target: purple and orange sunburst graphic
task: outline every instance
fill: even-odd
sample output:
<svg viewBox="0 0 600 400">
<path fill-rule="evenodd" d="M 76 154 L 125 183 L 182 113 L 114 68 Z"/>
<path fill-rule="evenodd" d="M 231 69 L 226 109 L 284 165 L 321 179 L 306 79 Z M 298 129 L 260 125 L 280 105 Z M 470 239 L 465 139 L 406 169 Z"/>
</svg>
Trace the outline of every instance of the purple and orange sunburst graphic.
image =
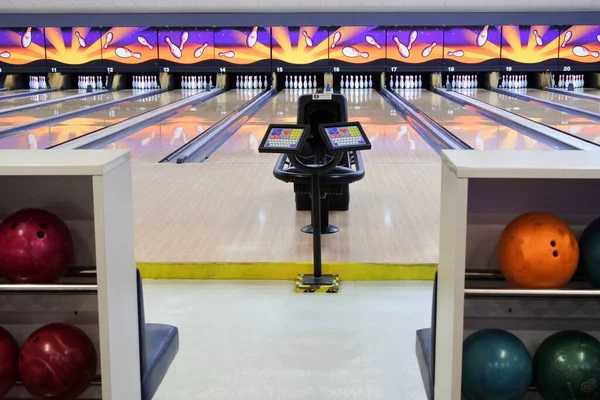
<svg viewBox="0 0 600 400">
<path fill-rule="evenodd" d="M 444 32 L 444 58 L 450 60 L 466 64 L 478 64 L 490 60 L 499 59 L 501 46 L 500 27 L 489 26 L 469 27 L 447 27 Z"/>
<path fill-rule="evenodd" d="M 512 60 L 521 63 L 532 64 L 558 58 L 559 32 L 555 27 L 541 25 L 525 26 L 511 26 L 502 26 L 502 35 L 503 39 L 502 52 L 502 58 Z"/>
<path fill-rule="evenodd" d="M 327 60 L 329 56 L 329 42 L 327 29 L 315 26 L 307 26 L 303 27 L 272 27 L 272 34 L 273 41 L 272 46 L 272 58 L 292 64 L 310 64 L 320 60 Z"/>
<path fill-rule="evenodd" d="M 15 65 L 25 65 L 36 61 L 45 59 L 44 36 L 44 28 L 27 27 L 22 29 L 0 29 L 0 62 Z"/>
<path fill-rule="evenodd" d="M 367 63 L 376 60 L 384 59 L 386 55 L 386 29 L 375 26 L 348 26 L 329 31 L 329 58 L 357 64 Z"/>
<path fill-rule="evenodd" d="M 102 50 L 101 33 L 99 29 L 95 29 L 88 27 L 78 27 L 68 28 L 49 27 L 45 28 L 46 38 L 46 55 L 48 60 L 52 60 L 71 65 L 78 65 L 88 63 L 92 61 L 101 60 L 102 56 Z"/>
</svg>

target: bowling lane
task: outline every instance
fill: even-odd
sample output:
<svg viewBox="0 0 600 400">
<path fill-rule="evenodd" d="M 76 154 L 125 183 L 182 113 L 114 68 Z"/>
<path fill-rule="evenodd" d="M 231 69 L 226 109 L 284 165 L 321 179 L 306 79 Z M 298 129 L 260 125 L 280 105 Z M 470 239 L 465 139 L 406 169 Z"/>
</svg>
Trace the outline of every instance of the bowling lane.
<svg viewBox="0 0 600 400">
<path fill-rule="evenodd" d="M 128 136 L 105 147 L 107 149 L 130 149 L 134 161 L 157 162 L 194 138 L 260 93 L 261 89 L 238 89 L 223 93 L 186 111 L 177 114 L 156 124 L 142 129 Z"/>
<path fill-rule="evenodd" d="M 361 89 L 357 90 L 347 89 L 341 92 L 347 97 L 349 118 L 350 121 L 360 121 L 372 144 L 372 150 L 361 152 L 365 163 L 381 162 L 385 163 L 440 162 L 440 156 L 427 143 L 411 125 L 391 107 L 388 102 L 373 89 Z"/>
<path fill-rule="evenodd" d="M 259 162 L 274 163 L 279 155 L 275 154 L 258 154 L 258 146 L 269 124 L 274 123 L 290 123 L 295 124 L 297 117 L 297 101 L 300 96 L 304 94 L 313 93 L 315 89 L 285 89 L 279 93 L 247 122 L 242 126 L 214 153 L 205 161 L 206 163 L 215 162 Z"/>
<path fill-rule="evenodd" d="M 3 129 L 37 121 L 53 116 L 59 115 L 73 111 L 90 107 L 110 101 L 121 99 L 132 95 L 132 90 L 124 90 L 122 91 L 108 92 L 96 95 L 89 96 L 72 101 L 56 103 L 44 106 L 42 102 L 39 107 L 5 115 L 0 115 L 0 129 Z"/>
<path fill-rule="evenodd" d="M 534 89 L 528 89 L 518 92 L 526 95 L 544 100 L 551 101 L 561 105 L 569 106 L 596 113 L 600 113 L 600 103 L 593 100 L 579 98 L 568 95 Z"/>
<path fill-rule="evenodd" d="M 18 89 L 16 90 L 8 90 L 0 92 L 0 101 L 2 101 L 4 97 L 22 94 L 25 93 L 30 93 L 31 95 L 35 95 L 36 93 L 40 94 L 39 90 L 27 89 Z"/>
<path fill-rule="evenodd" d="M 397 93 L 456 136 L 473 148 L 479 150 L 553 150 L 553 148 L 537 141 L 507 126 L 498 123 L 475 112 L 472 108 L 464 107 L 442 96 L 427 90 L 406 90 L 398 89 Z"/>
<path fill-rule="evenodd" d="M 109 108 L 66 120 L 54 125 L 41 127 L 22 133 L 0 139 L 0 149 L 45 149 L 49 147 L 87 134 L 135 116 L 155 109 L 199 92 L 195 91 L 171 91 L 157 94 L 138 99 L 131 102 L 121 103 Z M 131 89 L 120 92 L 124 97 L 132 94 Z M 19 113 L 12 118 L 21 118 Z"/>
<path fill-rule="evenodd" d="M 600 124 L 594 121 L 584 118 L 576 116 L 541 105 L 520 100 L 513 97 L 495 92 L 482 89 L 475 90 L 460 90 L 459 92 L 479 100 L 529 119 L 533 121 L 545 124 L 554 128 L 592 142 L 600 143 Z"/>
<path fill-rule="evenodd" d="M 42 106 L 44 101 L 58 99 L 66 99 L 71 96 L 85 93 L 85 91 L 73 90 L 63 90 L 61 91 L 57 91 L 46 93 L 36 94 L 33 91 L 31 96 L 27 96 L 11 99 L 7 99 L 0 101 L 0 110 L 3 109 L 27 105 L 34 103 L 40 103 Z"/>
</svg>

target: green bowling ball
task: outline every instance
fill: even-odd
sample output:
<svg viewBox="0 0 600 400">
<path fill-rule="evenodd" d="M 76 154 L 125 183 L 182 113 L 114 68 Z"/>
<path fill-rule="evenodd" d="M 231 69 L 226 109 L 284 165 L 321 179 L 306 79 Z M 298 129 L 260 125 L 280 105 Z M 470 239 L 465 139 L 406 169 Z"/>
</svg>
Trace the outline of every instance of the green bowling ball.
<svg viewBox="0 0 600 400">
<path fill-rule="evenodd" d="M 591 223 L 584 231 L 579 241 L 580 257 L 579 266 L 587 280 L 595 287 L 600 288 L 600 217 Z"/>
<path fill-rule="evenodd" d="M 541 344 L 534 357 L 533 364 L 535 384 L 539 393 L 544 400 L 600 400 L 600 342 L 592 336 L 580 331 L 561 331 L 550 336 Z"/>
</svg>

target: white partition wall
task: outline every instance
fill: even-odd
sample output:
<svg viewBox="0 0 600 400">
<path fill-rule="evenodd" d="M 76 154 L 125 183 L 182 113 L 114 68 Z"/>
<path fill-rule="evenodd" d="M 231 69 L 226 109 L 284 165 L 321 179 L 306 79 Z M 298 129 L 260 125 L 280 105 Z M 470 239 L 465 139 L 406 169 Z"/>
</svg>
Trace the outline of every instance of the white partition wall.
<svg viewBox="0 0 600 400">
<path fill-rule="evenodd" d="M 133 224 L 130 153 L 123 151 L 89 150 L 65 151 L 8 151 L 0 151 L 0 221 L 19 209 L 32 207 L 46 209 L 62 218 L 70 229 L 74 244 L 74 263 L 65 276 L 57 284 L 39 285 L 14 285 L 0 279 L 0 325 L 13 334 L 21 344 L 30 333 L 45 324 L 56 322 L 64 322 L 80 327 L 90 336 L 96 348 L 99 362 L 96 381 L 81 398 L 112 400 L 137 400 L 141 399 L 136 278 L 133 248 Z M 22 387 L 16 386 L 7 397 L 25 399 L 32 397 Z"/>
<path fill-rule="evenodd" d="M 578 236 L 587 225 L 600 215 L 600 157 L 594 152 L 570 151 L 543 152 L 509 151 L 489 152 L 443 151 L 440 253 L 436 324 L 435 363 L 435 398 L 441 400 L 461 400 L 462 342 L 468 335 L 482 328 L 500 328 L 513 332 L 526 344 L 532 356 L 542 341 L 556 331 L 567 329 L 582 330 L 600 339 L 600 290 L 596 290 L 584 282 L 573 282 L 561 290 L 522 290 L 510 288 L 500 275 L 496 259 L 496 245 L 506 224 L 517 216 L 530 211 L 543 211 L 553 213 L 564 219 Z M 533 386 L 527 399 L 540 399 Z"/>
</svg>

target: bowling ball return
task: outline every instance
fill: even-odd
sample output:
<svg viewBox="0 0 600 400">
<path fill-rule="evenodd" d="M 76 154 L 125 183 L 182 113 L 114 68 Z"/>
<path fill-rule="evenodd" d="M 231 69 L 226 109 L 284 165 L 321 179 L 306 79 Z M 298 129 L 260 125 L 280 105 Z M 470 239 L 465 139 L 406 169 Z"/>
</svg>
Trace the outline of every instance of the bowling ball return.
<svg viewBox="0 0 600 400">
<path fill-rule="evenodd" d="M 307 164 L 323 163 L 323 159 L 331 159 L 334 155 L 324 144 L 318 130 L 318 124 L 344 122 L 348 122 L 346 97 L 337 93 L 316 93 L 302 96 L 298 99 L 297 124 L 311 126 L 311 131 L 302 148 L 295 154 L 296 158 Z M 332 170 L 321 176 L 321 220 L 321 233 L 325 234 L 336 233 L 339 229 L 329 224 L 329 211 L 345 211 L 349 210 L 350 194 L 349 185 L 364 178 L 365 172 L 363 161 L 360 152 L 355 150 L 346 150 L 342 154 L 340 159 Z M 314 207 L 311 199 L 312 187 L 312 181 L 311 174 L 303 172 L 293 165 L 288 154 L 283 153 L 279 158 L 275 166 L 273 173 L 276 178 L 287 183 L 293 183 L 297 211 L 309 211 Z M 301 230 L 306 233 L 312 233 L 312 224 Z"/>
<path fill-rule="evenodd" d="M 282 153 L 291 166 L 284 172 L 279 169 L 280 162 L 276 165 L 274 173 L 277 178 L 279 173 L 283 173 L 298 186 L 310 185 L 311 213 L 311 226 L 303 228 L 303 232 L 313 234 L 313 246 L 314 274 L 300 274 L 296 281 L 296 292 L 321 292 L 334 293 L 339 292 L 339 278 L 337 274 L 322 274 L 321 245 L 321 234 L 338 232 L 338 228 L 328 225 L 328 219 L 323 219 L 323 214 L 328 214 L 327 203 L 322 203 L 331 192 L 331 187 L 346 185 L 364 177 L 364 168 L 360 171 L 340 165 L 350 152 L 359 158 L 358 151 L 371 149 L 371 145 L 359 122 L 334 121 L 346 113 L 346 101 L 342 95 L 330 93 L 319 93 L 300 97 L 299 115 L 305 116 L 309 123 L 296 125 L 276 124 L 270 125 L 259 147 L 260 153 Z M 318 224 L 321 229 L 314 229 Z"/>
</svg>

